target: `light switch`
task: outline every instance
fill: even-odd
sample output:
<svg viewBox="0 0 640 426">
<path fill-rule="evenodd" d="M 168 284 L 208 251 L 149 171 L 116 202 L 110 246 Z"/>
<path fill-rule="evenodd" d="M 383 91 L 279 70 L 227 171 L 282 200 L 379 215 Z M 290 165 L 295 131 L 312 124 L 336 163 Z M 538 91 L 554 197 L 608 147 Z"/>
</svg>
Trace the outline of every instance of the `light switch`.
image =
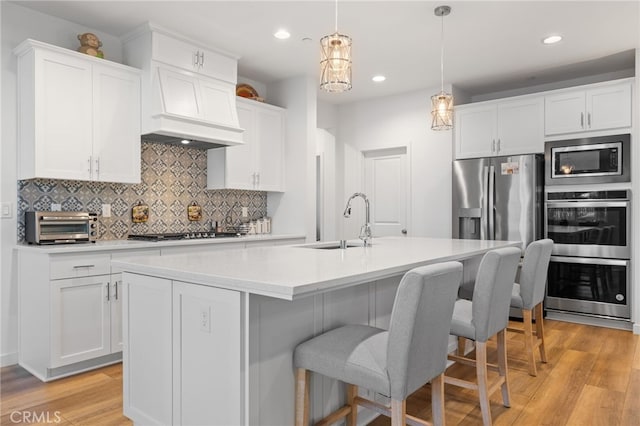
<svg viewBox="0 0 640 426">
<path fill-rule="evenodd" d="M 13 212 L 12 203 L 8 202 L 1 204 L 1 217 L 4 219 L 8 219 L 13 217 Z"/>
<path fill-rule="evenodd" d="M 111 204 L 102 204 L 102 216 L 106 218 L 111 217 Z"/>
<path fill-rule="evenodd" d="M 242 217 L 248 217 L 248 207 L 242 207 Z"/>
<path fill-rule="evenodd" d="M 61 211 L 61 204 L 56 203 L 52 203 L 51 206 L 51 211 Z"/>
</svg>

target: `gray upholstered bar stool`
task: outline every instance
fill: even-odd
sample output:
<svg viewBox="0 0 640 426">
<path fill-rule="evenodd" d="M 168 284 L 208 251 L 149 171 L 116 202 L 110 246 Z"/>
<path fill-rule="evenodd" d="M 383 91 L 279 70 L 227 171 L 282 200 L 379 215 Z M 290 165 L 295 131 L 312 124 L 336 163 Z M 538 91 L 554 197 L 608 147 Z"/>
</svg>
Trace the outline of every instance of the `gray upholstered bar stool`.
<svg viewBox="0 0 640 426">
<path fill-rule="evenodd" d="M 430 424 L 425 421 L 406 414 L 406 398 L 413 392 L 431 380 L 432 386 L 432 401 L 433 423 L 439 425 L 444 424 L 444 387 L 442 375 L 446 367 L 448 339 L 453 308 L 462 276 L 462 266 L 458 261 L 415 268 L 404 275 L 397 290 L 388 331 L 364 325 L 348 325 L 334 329 L 302 343 L 296 347 L 294 354 L 294 364 L 296 371 L 295 426 L 307 426 L 309 416 L 309 380 L 311 371 L 345 382 L 347 386 L 347 404 L 319 422 L 328 425 L 347 416 L 347 425 L 354 426 L 357 421 L 357 405 L 363 406 L 390 417 L 394 426 L 404 426 L 407 420 L 420 424 Z M 362 387 L 390 397 L 391 408 L 358 396 L 358 387 Z"/>
<path fill-rule="evenodd" d="M 449 355 L 449 359 L 463 364 L 472 365 L 476 368 L 477 382 L 472 382 L 445 375 L 445 383 L 478 391 L 484 426 L 492 425 L 489 397 L 498 387 L 502 388 L 503 406 L 510 407 L 505 335 L 507 327 L 511 292 L 521 253 L 520 248 L 508 247 L 489 251 L 483 258 L 477 271 L 472 300 L 458 299 L 455 304 L 451 326 L 452 335 L 475 341 L 475 360 L 459 355 Z M 498 365 L 488 364 L 486 342 L 497 334 Z M 499 373 L 498 379 L 490 385 L 488 381 L 488 368 Z"/>
<path fill-rule="evenodd" d="M 525 337 L 524 341 L 529 367 L 529 375 L 537 376 L 535 353 L 536 346 L 539 350 L 542 362 L 547 363 L 544 341 L 543 310 L 543 304 L 547 274 L 553 243 L 551 239 L 533 241 L 526 249 L 518 283 L 514 283 L 511 298 L 511 307 L 522 309 L 523 323 L 523 329 L 509 327 L 508 330 L 523 333 Z M 536 333 L 533 335 L 532 314 L 535 314 Z"/>
</svg>

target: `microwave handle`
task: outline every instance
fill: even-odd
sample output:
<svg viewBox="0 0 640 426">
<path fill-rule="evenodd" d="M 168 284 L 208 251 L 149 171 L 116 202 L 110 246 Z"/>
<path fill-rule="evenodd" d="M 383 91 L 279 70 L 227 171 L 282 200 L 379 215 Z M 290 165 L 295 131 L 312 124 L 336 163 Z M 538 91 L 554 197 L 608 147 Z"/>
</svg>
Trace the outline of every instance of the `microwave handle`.
<svg viewBox="0 0 640 426">
<path fill-rule="evenodd" d="M 581 128 L 584 128 L 584 112 L 581 112 L 580 124 Z"/>
</svg>

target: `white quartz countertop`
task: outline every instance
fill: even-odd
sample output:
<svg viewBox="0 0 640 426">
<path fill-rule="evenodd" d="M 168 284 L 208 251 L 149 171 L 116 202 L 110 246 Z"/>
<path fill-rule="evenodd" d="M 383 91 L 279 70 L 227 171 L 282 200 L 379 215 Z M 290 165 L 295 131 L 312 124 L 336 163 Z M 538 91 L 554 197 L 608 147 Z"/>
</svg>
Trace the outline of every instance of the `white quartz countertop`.
<svg viewBox="0 0 640 426">
<path fill-rule="evenodd" d="M 122 250 L 184 246 L 222 244 L 267 241 L 274 241 L 288 239 L 304 239 L 305 235 L 291 234 L 282 234 L 278 235 L 268 234 L 262 234 L 258 235 L 249 235 L 238 237 L 215 238 L 161 241 L 117 240 L 111 240 L 99 241 L 95 243 L 83 243 L 51 245 L 36 245 L 23 243 L 15 245 L 18 250 L 33 250 L 43 253 L 56 254 L 81 252 L 86 253 L 94 251 L 107 251 Z"/>
<path fill-rule="evenodd" d="M 396 237 L 374 238 L 372 246 L 330 250 L 308 248 L 314 244 L 268 247 L 252 247 L 244 249 L 232 249 L 214 253 L 176 254 L 158 257 L 143 257 L 132 259 L 113 260 L 112 264 L 125 271 L 175 280 L 224 288 L 288 300 L 320 293 L 401 274 L 414 267 L 451 260 L 461 260 L 482 254 L 491 249 L 509 246 L 522 246 L 520 241 L 498 241 Z"/>
</svg>

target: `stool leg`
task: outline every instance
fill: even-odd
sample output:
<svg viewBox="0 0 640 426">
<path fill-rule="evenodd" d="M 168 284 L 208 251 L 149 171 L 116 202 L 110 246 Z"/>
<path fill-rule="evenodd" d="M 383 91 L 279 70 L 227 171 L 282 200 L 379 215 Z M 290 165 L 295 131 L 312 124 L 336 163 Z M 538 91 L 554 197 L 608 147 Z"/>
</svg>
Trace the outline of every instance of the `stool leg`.
<svg viewBox="0 0 640 426">
<path fill-rule="evenodd" d="M 532 327 L 532 310 L 526 309 L 522 309 L 523 319 L 524 335 L 525 345 L 525 349 L 528 362 L 529 366 L 529 374 L 532 376 L 537 376 L 536 362 L 534 352 L 534 339 Z"/>
<path fill-rule="evenodd" d="M 346 422 L 347 426 L 356 426 L 357 422 L 357 413 L 358 409 L 357 404 L 353 401 L 358 394 L 358 387 L 351 384 L 346 384 L 347 398 L 347 404 L 351 406 L 351 411 L 346 418 Z"/>
<path fill-rule="evenodd" d="M 431 383 L 432 409 L 432 424 L 435 426 L 444 426 L 445 422 L 444 413 L 444 374 L 441 374 L 432 379 Z"/>
<path fill-rule="evenodd" d="M 391 426 L 406 426 L 406 400 L 399 401 L 392 399 L 391 402 Z"/>
<path fill-rule="evenodd" d="M 308 426 L 309 420 L 309 385 L 310 373 L 307 369 L 298 368 L 296 371 L 295 407 L 295 426 Z"/>
<path fill-rule="evenodd" d="M 476 341 L 476 370 L 478 385 L 478 390 L 481 410 L 484 426 L 489 426 L 492 424 L 489 399 L 488 391 L 487 372 L 487 359 L 486 342 L 482 342 Z"/>
<path fill-rule="evenodd" d="M 547 359 L 546 352 L 544 334 L 543 309 L 543 305 L 542 302 L 534 307 L 535 311 L 536 325 L 536 330 L 537 338 L 540 341 L 539 350 L 542 362 L 547 364 Z"/>
<path fill-rule="evenodd" d="M 466 339 L 463 337 L 458 337 L 458 346 L 457 353 L 459 356 L 463 356 L 465 355 Z"/>
<path fill-rule="evenodd" d="M 503 400 L 503 405 L 506 407 L 510 407 L 510 393 L 508 379 L 507 354 L 506 339 L 506 328 L 497 333 L 498 364 L 499 374 L 504 380 L 504 382 L 501 387 L 502 394 Z"/>
</svg>

